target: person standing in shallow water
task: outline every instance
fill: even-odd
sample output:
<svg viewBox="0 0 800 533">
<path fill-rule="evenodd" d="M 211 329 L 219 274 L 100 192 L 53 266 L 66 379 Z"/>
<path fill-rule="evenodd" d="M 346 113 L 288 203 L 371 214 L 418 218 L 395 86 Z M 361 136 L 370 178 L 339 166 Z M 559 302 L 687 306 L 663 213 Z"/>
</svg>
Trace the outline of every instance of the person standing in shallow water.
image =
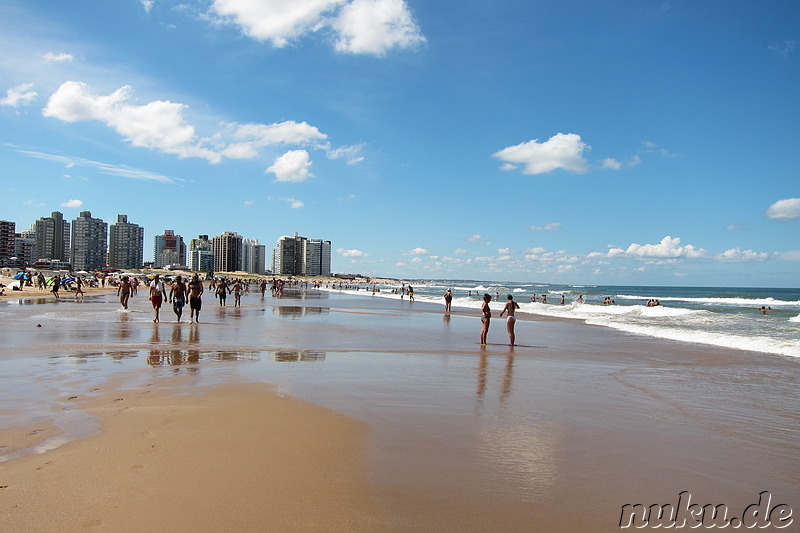
<svg viewBox="0 0 800 533">
<path fill-rule="evenodd" d="M 490 323 L 491 315 L 491 311 L 488 303 L 492 300 L 491 294 L 485 293 L 483 297 L 482 314 L 481 320 L 482 322 L 482 328 L 480 338 L 480 345 L 487 345 L 487 337 Z"/>
<path fill-rule="evenodd" d="M 170 300 L 173 305 L 173 310 L 177 318 L 177 322 L 181 321 L 183 307 L 185 306 L 186 300 L 186 286 L 182 280 L 181 276 L 177 276 L 176 279 L 171 286 L 170 295 Z"/>
<path fill-rule="evenodd" d="M 445 313 L 450 313 L 451 309 L 451 305 L 452 299 L 453 298 L 452 291 L 448 288 L 445 293 L 444 295 L 445 305 Z"/>
<path fill-rule="evenodd" d="M 195 273 L 192 279 L 188 284 L 189 303 L 190 311 L 190 322 L 194 322 L 199 323 L 199 314 L 202 305 L 201 296 L 204 291 L 203 282 L 199 279 L 199 275 Z"/>
<path fill-rule="evenodd" d="M 149 286 L 149 298 L 152 304 L 154 311 L 154 318 L 153 322 L 160 322 L 160 309 L 163 302 L 166 298 L 166 292 L 163 283 L 160 279 L 159 274 L 155 274 L 153 280 Z"/>
<path fill-rule="evenodd" d="M 507 295 L 508 302 L 500 314 L 501 319 L 504 313 L 508 312 L 507 323 L 507 329 L 509 337 L 509 346 L 515 346 L 515 330 L 514 332 L 516 318 L 515 315 L 515 310 L 519 308 L 519 304 L 514 301 L 512 294 Z"/>
</svg>

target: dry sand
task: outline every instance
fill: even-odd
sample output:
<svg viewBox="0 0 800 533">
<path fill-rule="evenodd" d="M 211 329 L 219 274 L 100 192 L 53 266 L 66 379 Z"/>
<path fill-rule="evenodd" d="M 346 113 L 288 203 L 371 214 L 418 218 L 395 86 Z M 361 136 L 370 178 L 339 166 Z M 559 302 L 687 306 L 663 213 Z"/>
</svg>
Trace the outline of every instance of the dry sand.
<svg viewBox="0 0 800 533">
<path fill-rule="evenodd" d="M 380 531 L 380 521 L 366 482 L 364 454 L 367 428 L 363 424 L 328 410 L 278 395 L 266 385 L 229 385 L 179 397 L 168 382 L 140 390 L 117 390 L 83 401 L 88 412 L 100 418 L 101 434 L 71 443 L 56 450 L 0 464 L 0 528 L 4 531 L 327 531 Z M 47 428 L 33 426 L 0 433 L 0 442 L 31 444 L 32 434 L 44 428 L 39 437 L 47 436 Z"/>
</svg>

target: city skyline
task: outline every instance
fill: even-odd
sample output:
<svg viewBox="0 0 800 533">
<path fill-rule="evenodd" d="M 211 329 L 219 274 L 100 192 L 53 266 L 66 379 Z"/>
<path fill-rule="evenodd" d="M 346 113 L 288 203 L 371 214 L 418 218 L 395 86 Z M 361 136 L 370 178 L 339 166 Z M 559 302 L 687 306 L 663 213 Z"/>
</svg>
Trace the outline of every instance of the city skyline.
<svg viewBox="0 0 800 533">
<path fill-rule="evenodd" d="M 165 228 L 187 237 L 233 231 L 269 244 L 280 234 L 322 235 L 334 242 L 332 270 L 406 279 L 486 279 L 580 284 L 734 286 L 796 286 L 800 275 L 800 181 L 794 155 L 798 144 L 796 90 L 800 82 L 800 5 L 796 1 L 701 3 L 654 0 L 614 3 L 505 0 L 491 5 L 473 0 L 450 4 L 405 0 L 296 0 L 292 2 L 129 0 L 80 6 L 36 0 L 10 0 L 0 5 L 0 184 L 5 200 L 1 217 L 23 225 L 55 210 L 72 219 L 85 210 L 110 224 L 116 213 L 127 213 L 146 229 L 146 243 Z"/>
</svg>

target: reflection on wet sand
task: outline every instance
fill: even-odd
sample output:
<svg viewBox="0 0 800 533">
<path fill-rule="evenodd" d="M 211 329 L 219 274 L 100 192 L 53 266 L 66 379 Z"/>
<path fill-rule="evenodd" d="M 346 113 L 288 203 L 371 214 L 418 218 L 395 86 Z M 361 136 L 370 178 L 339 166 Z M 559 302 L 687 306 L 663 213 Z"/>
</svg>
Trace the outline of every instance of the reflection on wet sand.
<svg viewBox="0 0 800 533">
<path fill-rule="evenodd" d="M 146 361 L 149 366 L 173 366 L 196 365 L 202 361 L 211 361 L 218 362 L 233 361 L 256 360 L 260 359 L 258 352 L 213 351 L 187 350 L 176 349 L 166 350 L 153 349 L 149 351 Z M 194 371 L 198 370 L 198 367 L 190 368 Z"/>
<path fill-rule="evenodd" d="M 273 360 L 277 362 L 309 362 L 324 361 L 326 357 L 326 352 L 316 351 L 285 350 L 273 352 Z"/>
<path fill-rule="evenodd" d="M 511 392 L 512 388 L 513 369 L 514 359 L 513 347 L 511 347 L 506 359 L 500 397 L 501 403 L 505 404 Z M 476 393 L 479 401 L 482 400 L 486 389 L 488 373 L 488 358 L 485 350 L 482 350 L 479 361 L 477 381 L 477 389 Z"/>
<path fill-rule="evenodd" d="M 318 315 L 326 314 L 330 312 L 330 308 L 326 307 L 316 307 L 294 306 L 275 306 L 273 309 L 273 313 L 281 317 L 293 319 L 301 318 L 305 316 Z"/>
</svg>

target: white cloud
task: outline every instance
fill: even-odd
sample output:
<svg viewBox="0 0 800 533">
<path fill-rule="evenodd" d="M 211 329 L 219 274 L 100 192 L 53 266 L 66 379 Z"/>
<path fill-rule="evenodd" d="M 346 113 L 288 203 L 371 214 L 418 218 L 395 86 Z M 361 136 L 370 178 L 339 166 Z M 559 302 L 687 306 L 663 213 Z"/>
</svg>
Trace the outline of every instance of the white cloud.
<svg viewBox="0 0 800 533">
<path fill-rule="evenodd" d="M 643 151 L 646 153 L 655 153 L 667 158 L 677 158 L 681 155 L 671 153 L 670 151 L 664 148 L 660 147 L 655 143 L 651 141 L 645 141 L 642 143 Z"/>
<path fill-rule="evenodd" d="M 767 217 L 774 219 L 787 220 L 800 217 L 800 198 L 788 198 L 777 201 L 769 207 L 766 213 Z"/>
<path fill-rule="evenodd" d="M 172 183 L 186 181 L 180 178 L 171 177 L 156 173 L 124 166 L 113 165 L 101 162 L 75 157 L 69 157 L 19 149 L 11 146 L 18 152 L 29 156 L 62 164 L 67 168 L 79 167 L 92 168 L 103 174 L 116 176 L 140 180 L 156 181 L 164 183 Z"/>
<path fill-rule="evenodd" d="M 23 84 L 7 90 L 6 97 L 0 99 L 0 106 L 19 107 L 29 105 L 37 98 L 37 93 L 30 90 L 34 85 L 29 83 L 27 84 Z"/>
<path fill-rule="evenodd" d="M 64 53 L 60 53 L 56 54 L 51 52 L 48 52 L 42 55 L 42 57 L 46 62 L 70 62 L 75 58 L 70 54 Z"/>
<path fill-rule="evenodd" d="M 414 21 L 405 0 L 214 0 L 210 12 L 220 17 L 221 21 L 239 26 L 245 35 L 256 40 L 270 42 L 275 48 L 282 48 L 322 29 L 334 32 L 334 47 L 338 52 L 382 56 L 390 49 L 414 47 L 426 41 Z"/>
<path fill-rule="evenodd" d="M 419 28 L 415 23 L 404 0 L 354 0 L 344 6 L 331 24 L 338 34 L 335 44 L 335 49 L 340 52 L 381 56 L 393 48 L 411 48 L 422 44 L 426 41 Z"/>
<path fill-rule="evenodd" d="M 269 41 L 276 48 L 282 48 L 307 33 L 318 29 L 326 12 L 343 3 L 343 0 L 215 0 L 210 9 L 224 20 L 240 26 L 245 35 L 260 41 Z"/>
<path fill-rule="evenodd" d="M 365 145 L 363 143 L 358 145 L 345 146 L 335 149 L 328 148 L 327 153 L 327 157 L 332 160 L 343 158 L 347 160 L 347 165 L 354 165 L 361 162 L 365 159 L 364 156 L 360 155 Z"/>
<path fill-rule="evenodd" d="M 293 198 L 287 198 L 283 200 L 289 203 L 291 208 L 294 209 L 299 209 L 305 206 L 305 204 L 301 201 L 297 199 Z"/>
<path fill-rule="evenodd" d="M 275 174 L 276 178 L 275 182 L 303 182 L 314 175 L 310 173 L 311 161 L 307 150 L 292 150 L 287 152 L 275 159 L 274 164 L 267 168 L 267 172 Z"/>
<path fill-rule="evenodd" d="M 458 248 L 453 251 L 454 254 L 458 255 L 462 255 L 467 253 L 467 251 L 463 249 Z"/>
<path fill-rule="evenodd" d="M 522 173 L 532 175 L 548 173 L 557 169 L 562 169 L 576 173 L 583 173 L 587 171 L 587 162 L 582 153 L 591 148 L 581 140 L 578 134 L 566 134 L 558 133 L 546 141 L 541 143 L 536 139 L 503 149 L 491 155 L 507 163 L 500 168 L 505 169 L 514 168 L 518 165 L 523 165 Z"/>
<path fill-rule="evenodd" d="M 610 245 L 608 252 L 604 253 L 598 252 L 593 252 L 587 255 L 588 258 L 609 257 L 609 258 L 626 256 L 643 259 L 663 259 L 668 260 L 682 258 L 696 259 L 697 258 L 705 257 L 707 253 L 704 249 L 696 247 L 690 244 L 682 245 L 680 238 L 673 238 L 670 236 L 666 236 L 657 244 L 649 244 L 641 245 L 637 243 L 633 243 L 625 249 L 619 247 Z"/>
<path fill-rule="evenodd" d="M 150 14 L 151 11 L 154 4 L 154 0 L 141 0 L 141 4 L 145 12 L 145 13 Z"/>
<path fill-rule="evenodd" d="M 657 244 L 650 244 L 640 245 L 636 243 L 631 244 L 626 251 L 625 254 L 645 258 L 678 258 L 682 257 L 691 258 L 698 258 L 706 255 L 705 249 L 697 248 L 692 245 L 681 245 L 681 239 L 676 237 L 666 236 Z"/>
<path fill-rule="evenodd" d="M 182 114 L 186 106 L 182 104 L 165 101 L 153 101 L 143 105 L 132 105 L 127 103 L 132 89 L 127 85 L 106 96 L 96 96 L 90 93 L 85 83 L 69 81 L 61 85 L 57 91 L 51 95 L 46 106 L 42 112 L 44 116 L 56 118 L 66 122 L 97 120 L 116 130 L 135 146 L 155 149 L 182 157 L 200 157 L 214 163 L 221 161 L 220 155 L 201 146 L 195 135 L 195 129 L 184 121 Z"/>
<path fill-rule="evenodd" d="M 606 169 L 618 170 L 622 167 L 622 163 L 616 159 L 612 158 L 606 158 L 601 161 L 602 167 Z"/>
<path fill-rule="evenodd" d="M 481 237 L 481 235 L 479 234 L 474 234 L 470 236 L 465 239 L 470 242 L 476 242 L 480 241 Z"/>
<path fill-rule="evenodd" d="M 531 226 L 529 230 L 536 231 L 555 231 L 561 229 L 561 223 L 556 222 L 552 222 L 543 225 L 537 226 Z"/>
<path fill-rule="evenodd" d="M 512 253 L 513 252 L 511 248 L 500 248 L 497 253 L 501 255 L 507 255 Z"/>
<path fill-rule="evenodd" d="M 736 262 L 752 262 L 763 261 L 769 258 L 770 253 L 762 252 L 755 252 L 752 250 L 740 250 L 738 247 L 736 248 L 729 249 L 716 257 L 721 261 Z"/>
<path fill-rule="evenodd" d="M 800 261 L 800 250 L 792 250 L 784 252 L 776 252 L 776 256 L 780 257 L 782 259 L 794 261 Z"/>
<path fill-rule="evenodd" d="M 77 208 L 82 206 L 84 202 L 80 200 L 76 199 L 71 199 L 61 204 L 59 204 L 63 207 L 72 208 Z"/>
<path fill-rule="evenodd" d="M 413 255 L 425 255 L 429 254 L 429 250 L 419 247 L 418 247 L 408 252 L 408 254 Z"/>
<path fill-rule="evenodd" d="M 350 257 L 357 258 L 366 257 L 369 255 L 361 250 L 355 249 L 349 249 L 340 248 L 336 251 L 344 257 Z"/>
</svg>

